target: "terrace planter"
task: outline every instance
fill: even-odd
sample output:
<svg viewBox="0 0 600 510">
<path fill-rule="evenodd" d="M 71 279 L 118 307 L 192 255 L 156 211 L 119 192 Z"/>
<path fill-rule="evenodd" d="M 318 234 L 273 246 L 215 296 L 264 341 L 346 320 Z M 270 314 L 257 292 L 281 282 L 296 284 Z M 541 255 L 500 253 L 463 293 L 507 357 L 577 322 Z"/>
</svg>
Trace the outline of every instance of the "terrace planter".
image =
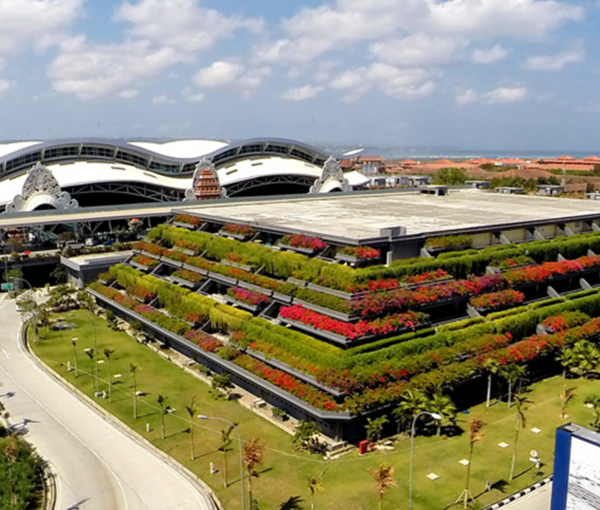
<svg viewBox="0 0 600 510">
<path fill-rule="evenodd" d="M 134 248 L 133 252 L 138 254 L 155 259 L 159 259 L 162 257 L 159 255 L 157 255 L 144 250 L 135 250 Z"/>
<path fill-rule="evenodd" d="M 184 270 L 185 269 L 196 272 L 204 276 L 208 276 L 208 271 L 204 269 L 186 263 L 182 263 L 181 266 Z"/>
<path fill-rule="evenodd" d="M 408 290 L 413 290 L 422 287 L 427 287 L 436 285 L 441 284 L 449 283 L 450 282 L 455 281 L 455 278 L 451 276 L 445 278 L 437 280 L 432 280 L 427 282 L 421 283 L 402 284 L 402 287 Z"/>
<path fill-rule="evenodd" d="M 154 269 L 158 264 L 151 266 L 146 266 L 137 262 L 131 261 L 128 263 L 135 268 L 145 272 L 149 271 L 150 269 Z"/>
<path fill-rule="evenodd" d="M 318 251 L 322 251 L 323 250 L 307 248 L 299 247 L 298 247 L 286 244 L 280 242 L 275 245 L 281 249 L 287 250 L 302 254 L 309 256 L 311 256 L 315 255 Z"/>
<path fill-rule="evenodd" d="M 244 289 L 249 290 L 263 294 L 267 296 L 267 297 L 271 297 L 273 295 L 273 291 L 265 289 L 257 285 L 241 281 L 238 281 L 237 286 Z"/>
<path fill-rule="evenodd" d="M 466 244 L 460 244 L 458 245 L 438 247 L 433 246 L 429 247 L 425 246 L 425 250 L 432 254 L 436 254 L 453 251 L 460 251 L 469 249 L 473 246 Z"/>
<path fill-rule="evenodd" d="M 196 254 L 197 253 L 193 251 L 188 249 L 179 247 L 175 245 L 175 246 L 172 247 L 172 250 L 180 252 L 185 254 L 189 256 L 195 256 Z"/>
<path fill-rule="evenodd" d="M 179 277 L 171 276 L 170 278 L 176 283 L 189 289 L 194 290 L 198 288 L 202 282 L 202 280 L 198 282 L 195 283 Z"/>
<path fill-rule="evenodd" d="M 243 242 L 244 242 L 250 239 L 256 233 L 253 233 L 245 235 L 241 234 L 231 233 L 221 230 L 217 234 L 222 237 L 226 237 Z"/>
<path fill-rule="evenodd" d="M 100 283 L 101 283 L 106 286 L 111 286 L 116 280 L 116 278 L 112 277 L 110 278 L 105 280 L 99 278 Z"/>
<path fill-rule="evenodd" d="M 337 344 L 346 345 L 351 342 L 359 340 L 361 339 L 357 339 L 351 340 L 339 334 L 319 329 L 312 326 L 306 324 L 302 322 L 290 319 L 286 319 L 279 315 L 278 318 L 283 322 L 291 325 L 296 328 L 312 335 L 315 335 L 329 340 Z"/>
<path fill-rule="evenodd" d="M 335 253 L 335 260 L 339 262 L 343 262 L 348 263 L 353 266 L 357 266 L 377 263 L 380 259 L 380 257 L 374 258 L 361 258 L 351 255 L 344 254 L 340 253 Z"/>
<path fill-rule="evenodd" d="M 286 282 L 291 283 L 297 286 L 301 287 L 305 287 L 307 286 L 307 282 L 292 277 L 288 277 L 286 280 Z"/>
<path fill-rule="evenodd" d="M 237 284 L 237 279 L 223 275 L 222 274 L 209 271 L 208 273 L 208 277 L 219 282 L 229 285 L 233 286 Z"/>
<path fill-rule="evenodd" d="M 257 313 L 262 307 L 262 305 L 252 305 L 235 299 L 228 295 L 224 295 L 225 301 L 229 304 L 237 306 L 243 309 L 252 313 Z"/>
<path fill-rule="evenodd" d="M 288 304 L 292 303 L 293 298 L 294 297 L 283 294 L 282 294 L 275 291 L 273 293 L 273 298 L 278 301 Z"/>
<path fill-rule="evenodd" d="M 177 221 L 173 221 L 173 226 L 181 228 L 183 228 L 191 230 L 196 230 L 198 226 L 187 223 Z"/>
<path fill-rule="evenodd" d="M 350 322 L 358 319 L 361 317 L 357 314 L 350 314 L 341 312 L 317 305 L 311 303 L 294 297 L 293 303 L 302 305 L 305 308 L 321 314 L 326 315 L 335 319 L 346 322 Z"/>
<path fill-rule="evenodd" d="M 307 288 L 317 291 L 347 300 L 351 300 L 359 296 L 359 294 L 354 294 L 322 286 L 312 283 L 308 283 Z M 360 294 L 366 294 L 365 292 Z"/>
<path fill-rule="evenodd" d="M 220 264 L 240 269 L 249 272 L 253 272 L 254 268 L 250 266 L 231 261 L 227 259 L 220 260 Z"/>
</svg>

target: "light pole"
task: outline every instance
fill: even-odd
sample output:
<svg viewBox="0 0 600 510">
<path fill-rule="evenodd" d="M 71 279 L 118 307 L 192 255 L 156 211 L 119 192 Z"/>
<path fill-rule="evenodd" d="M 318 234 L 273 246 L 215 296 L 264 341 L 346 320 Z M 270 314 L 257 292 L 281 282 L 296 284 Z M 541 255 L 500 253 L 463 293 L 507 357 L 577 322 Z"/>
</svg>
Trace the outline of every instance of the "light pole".
<svg viewBox="0 0 600 510">
<path fill-rule="evenodd" d="M 19 280 L 27 284 L 29 288 L 32 295 L 32 300 L 34 305 L 32 314 L 34 321 L 34 342 L 38 343 L 37 342 L 37 304 L 36 300 L 35 293 L 31 284 L 29 281 L 21 277 L 12 277 L 11 279 L 13 282 Z"/>
<path fill-rule="evenodd" d="M 410 470 L 409 493 L 409 510 L 412 510 L 413 492 L 413 472 L 414 450 L 414 446 L 415 426 L 418 418 L 423 415 L 427 415 L 437 420 L 441 420 L 442 418 L 439 414 L 425 411 L 422 411 L 415 416 L 412 422 L 411 431 L 411 449 Z"/>
<path fill-rule="evenodd" d="M 235 424 L 225 419 L 218 417 L 211 417 L 204 415 L 198 415 L 197 417 L 202 420 L 215 420 L 222 421 L 230 425 L 234 429 L 235 429 L 238 436 L 240 453 L 240 473 L 241 495 L 241 506 L 242 510 L 246 509 L 245 508 L 245 502 L 244 479 L 243 452 L 243 446 L 242 442 L 241 435 Z"/>
<path fill-rule="evenodd" d="M 79 339 L 75 337 L 71 339 L 73 347 L 74 361 L 75 376 L 77 379 L 78 375 L 78 367 L 76 351 L 76 345 Z"/>
</svg>

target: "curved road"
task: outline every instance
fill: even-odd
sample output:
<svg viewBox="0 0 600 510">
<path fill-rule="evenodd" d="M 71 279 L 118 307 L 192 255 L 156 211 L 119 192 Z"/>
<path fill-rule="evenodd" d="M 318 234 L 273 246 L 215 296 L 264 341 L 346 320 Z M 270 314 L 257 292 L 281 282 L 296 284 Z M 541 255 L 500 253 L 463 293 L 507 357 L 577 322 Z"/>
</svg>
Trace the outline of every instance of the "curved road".
<svg viewBox="0 0 600 510">
<path fill-rule="evenodd" d="M 50 462 L 57 475 L 57 510 L 165 510 L 172 509 L 185 510 L 192 509 L 213 510 L 217 508 L 209 495 L 202 492 L 168 464 L 135 441 L 85 404 L 35 364 L 17 340 L 21 317 L 15 310 L 14 302 L 5 300 L 6 294 L 0 294 L 0 378 L 3 384 L 0 397 L 10 414 L 10 423 L 21 428 L 27 437 Z"/>
</svg>

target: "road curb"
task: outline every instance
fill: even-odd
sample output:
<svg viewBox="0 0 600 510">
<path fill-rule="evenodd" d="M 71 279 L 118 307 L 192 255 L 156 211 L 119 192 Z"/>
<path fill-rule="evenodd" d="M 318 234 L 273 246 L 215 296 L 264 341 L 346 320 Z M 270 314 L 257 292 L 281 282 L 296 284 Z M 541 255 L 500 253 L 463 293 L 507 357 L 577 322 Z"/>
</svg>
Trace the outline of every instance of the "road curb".
<svg viewBox="0 0 600 510">
<path fill-rule="evenodd" d="M 553 476 L 551 475 L 546 478 L 520 491 L 515 493 L 504 499 L 484 508 L 483 510 L 496 510 L 514 501 L 519 499 L 524 496 L 531 493 L 540 488 L 546 485 L 552 481 Z"/>
<path fill-rule="evenodd" d="M 213 510 L 225 510 L 214 492 L 204 481 L 199 478 L 191 471 L 177 462 L 164 452 L 155 446 L 142 436 L 124 424 L 118 419 L 103 408 L 77 388 L 71 385 L 45 364 L 29 347 L 26 337 L 27 327 L 20 326 L 18 334 L 19 340 L 22 344 L 27 354 L 36 364 L 40 368 L 80 400 L 104 419 L 116 427 L 139 445 L 147 450 L 159 458 L 173 469 L 200 492 L 210 495 L 210 503 Z"/>
</svg>

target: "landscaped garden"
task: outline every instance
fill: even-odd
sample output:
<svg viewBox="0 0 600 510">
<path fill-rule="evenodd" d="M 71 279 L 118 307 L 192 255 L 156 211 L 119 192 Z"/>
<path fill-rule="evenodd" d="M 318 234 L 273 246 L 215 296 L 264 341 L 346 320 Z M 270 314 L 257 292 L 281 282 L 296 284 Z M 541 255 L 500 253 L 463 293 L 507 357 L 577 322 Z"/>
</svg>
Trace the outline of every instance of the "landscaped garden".
<svg viewBox="0 0 600 510">
<path fill-rule="evenodd" d="M 448 445 L 468 441 L 469 434 L 477 439 L 482 424 L 456 412 L 476 407 L 486 423 L 483 434 L 514 435 L 519 426 L 491 428 L 491 421 L 523 417 L 521 411 L 534 405 L 525 400 L 526 382 L 552 378 L 563 370 L 585 377 L 595 373 L 599 363 L 600 287 L 600 235 L 595 233 L 477 250 L 455 251 L 470 244 L 467 236 L 441 237 L 428 246 L 438 257 L 394 262 L 389 266 L 371 265 L 381 258 L 381 250 L 366 246 L 334 247 L 315 238 L 287 236 L 263 245 L 258 230 L 244 225 L 202 226 L 212 231 L 195 231 L 192 222 L 185 228 L 163 225 L 153 230 L 146 241 L 138 243 L 130 262 L 114 266 L 89 288 L 99 305 L 155 339 L 216 372 L 217 378 L 227 378 L 297 419 L 316 423 L 328 436 L 355 441 L 366 438 L 377 444 L 384 437 L 409 431 L 412 418 L 422 411 L 442 415 L 443 421 L 417 430 L 418 434 L 445 437 Z M 498 406 L 481 409 L 499 393 L 507 393 L 506 414 L 495 414 Z M 543 448 L 550 453 L 553 430 L 548 430 Z M 453 479 L 459 467 L 445 467 L 449 472 L 439 477 Z M 555 396 L 544 395 L 554 403 L 562 389 L 552 386 Z M 528 439 L 537 450 L 540 432 Z M 424 437 L 424 445 L 437 440 Z M 331 260 L 348 261 L 350 267 Z M 475 454 L 481 448 L 474 440 Z M 577 382 L 588 388 L 588 381 Z"/>
</svg>

